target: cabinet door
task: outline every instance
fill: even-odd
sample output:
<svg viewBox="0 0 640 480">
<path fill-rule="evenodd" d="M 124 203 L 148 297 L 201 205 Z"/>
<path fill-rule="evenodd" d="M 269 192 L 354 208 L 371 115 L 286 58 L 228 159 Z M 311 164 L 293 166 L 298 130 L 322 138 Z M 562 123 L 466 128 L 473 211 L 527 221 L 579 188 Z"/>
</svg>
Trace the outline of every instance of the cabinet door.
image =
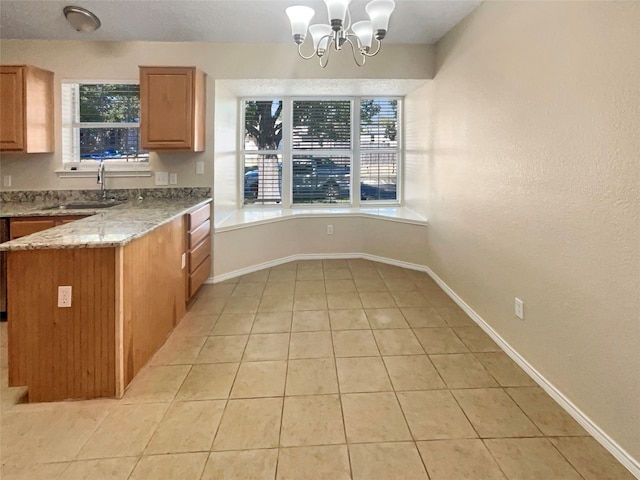
<svg viewBox="0 0 640 480">
<path fill-rule="evenodd" d="M 24 150 L 25 146 L 24 129 L 25 116 L 24 105 L 24 68 L 19 66 L 1 66 L 0 72 L 0 150 L 13 151 L 19 151 Z"/>
<path fill-rule="evenodd" d="M 194 68 L 154 67 L 141 67 L 140 89 L 141 107 L 141 141 L 143 149 L 172 149 L 189 150 L 194 148 Z"/>
<path fill-rule="evenodd" d="M 23 220 L 19 219 L 16 220 L 12 219 L 10 223 L 10 238 L 11 240 L 19 238 L 51 228 L 55 227 L 55 220 L 50 218 L 46 218 L 44 219 Z"/>
</svg>

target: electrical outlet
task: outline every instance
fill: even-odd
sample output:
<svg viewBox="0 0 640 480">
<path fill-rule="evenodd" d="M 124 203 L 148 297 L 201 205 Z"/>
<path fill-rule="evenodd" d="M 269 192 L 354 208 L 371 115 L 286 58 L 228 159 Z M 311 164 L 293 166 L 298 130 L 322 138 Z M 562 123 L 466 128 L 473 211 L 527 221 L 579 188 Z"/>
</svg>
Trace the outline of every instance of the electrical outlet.
<svg viewBox="0 0 640 480">
<path fill-rule="evenodd" d="M 523 319 L 524 319 L 524 304 L 522 300 L 516 297 L 515 300 L 515 314 L 518 318 Z"/>
<path fill-rule="evenodd" d="M 334 233 L 333 229 L 333 225 L 327 225 L 327 233 L 328 235 L 332 235 Z"/>
<path fill-rule="evenodd" d="M 204 175 L 204 163 L 203 161 L 200 161 L 196 162 L 196 174 L 202 175 L 203 173 Z"/>
<path fill-rule="evenodd" d="M 72 286 L 58 286 L 58 307 L 65 307 L 63 308 L 71 307 L 72 297 Z"/>
<path fill-rule="evenodd" d="M 163 186 L 169 184 L 169 176 L 168 172 L 155 172 L 155 185 Z"/>
<path fill-rule="evenodd" d="M 3 186 L 6 187 L 11 187 L 12 185 L 12 179 L 11 175 L 5 175 L 3 178 Z"/>
<path fill-rule="evenodd" d="M 177 178 L 177 173 L 170 173 L 169 176 L 169 184 L 171 185 L 175 185 L 178 183 Z"/>
</svg>

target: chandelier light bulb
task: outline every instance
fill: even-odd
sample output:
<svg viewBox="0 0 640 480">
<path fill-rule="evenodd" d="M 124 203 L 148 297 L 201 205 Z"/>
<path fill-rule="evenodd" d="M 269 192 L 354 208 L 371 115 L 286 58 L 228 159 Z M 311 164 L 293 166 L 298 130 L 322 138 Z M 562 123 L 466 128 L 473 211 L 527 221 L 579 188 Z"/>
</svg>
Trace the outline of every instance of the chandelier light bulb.
<svg viewBox="0 0 640 480">
<path fill-rule="evenodd" d="M 287 8 L 285 11 L 291 23 L 292 35 L 296 44 L 300 45 L 304 42 L 309 24 L 315 12 L 312 8 L 305 6 L 293 6 Z"/>
<path fill-rule="evenodd" d="M 314 49 L 320 55 L 321 51 L 323 53 L 327 50 L 329 41 L 332 37 L 333 30 L 329 25 L 323 24 L 316 24 L 309 27 L 309 31 L 312 36 Z"/>
<path fill-rule="evenodd" d="M 372 44 L 373 38 L 373 30 L 371 21 L 366 20 L 354 23 L 351 27 L 354 33 L 358 38 L 361 48 L 365 49 L 365 51 L 369 51 Z"/>
<path fill-rule="evenodd" d="M 392 0 L 374 0 L 366 5 L 365 9 L 371 20 L 373 29 L 378 40 L 382 40 L 387 33 L 390 16 L 395 7 L 395 2 Z"/>
</svg>

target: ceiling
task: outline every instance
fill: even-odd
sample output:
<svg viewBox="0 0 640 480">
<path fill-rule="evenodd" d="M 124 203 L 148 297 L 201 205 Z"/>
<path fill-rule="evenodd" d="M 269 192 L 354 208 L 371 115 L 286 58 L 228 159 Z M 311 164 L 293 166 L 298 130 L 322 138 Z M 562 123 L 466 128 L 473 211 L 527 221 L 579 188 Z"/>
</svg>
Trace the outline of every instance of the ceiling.
<svg viewBox="0 0 640 480">
<path fill-rule="evenodd" d="M 326 8 L 323 0 L 63 0 L 0 0 L 0 39 L 98 40 L 103 41 L 175 41 L 277 43 L 291 42 L 289 22 L 284 12 L 286 7 L 299 4 L 311 6 L 317 12 L 311 23 L 327 22 Z M 385 43 L 433 44 L 480 4 L 482 0 L 396 0 L 396 7 L 391 19 Z M 76 32 L 66 21 L 62 11 L 63 7 L 70 4 L 88 9 L 98 16 L 102 23 L 101 28 L 91 33 Z M 354 22 L 366 18 L 364 8 L 368 0 L 353 0 L 350 8 Z"/>
</svg>

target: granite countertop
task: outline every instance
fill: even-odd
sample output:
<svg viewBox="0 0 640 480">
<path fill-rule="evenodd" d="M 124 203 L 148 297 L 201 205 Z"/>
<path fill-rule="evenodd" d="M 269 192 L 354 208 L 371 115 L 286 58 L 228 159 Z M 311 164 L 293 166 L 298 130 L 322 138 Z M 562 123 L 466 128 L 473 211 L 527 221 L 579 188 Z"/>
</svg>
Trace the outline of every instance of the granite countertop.
<svg viewBox="0 0 640 480">
<path fill-rule="evenodd" d="M 108 208 L 59 209 L 55 208 L 56 203 L 28 202 L 3 202 L 0 206 L 0 217 L 53 216 L 90 215 L 85 218 L 0 244 L 0 251 L 72 248 L 98 248 L 122 246 L 183 215 L 193 208 L 211 202 L 211 198 L 193 197 L 183 198 L 147 198 L 143 200 L 128 200 Z"/>
</svg>

